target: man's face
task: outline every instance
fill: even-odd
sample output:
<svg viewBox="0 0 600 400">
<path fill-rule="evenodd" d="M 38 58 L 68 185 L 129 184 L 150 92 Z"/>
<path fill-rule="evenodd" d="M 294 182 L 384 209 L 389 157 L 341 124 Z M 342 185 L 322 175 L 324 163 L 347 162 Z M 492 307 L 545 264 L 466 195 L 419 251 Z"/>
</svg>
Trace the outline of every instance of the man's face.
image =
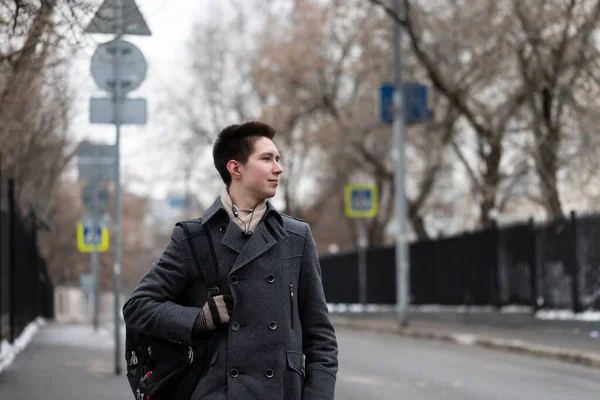
<svg viewBox="0 0 600 400">
<path fill-rule="evenodd" d="M 280 159 L 279 153 L 272 140 L 265 137 L 261 137 L 254 142 L 254 150 L 250 155 L 246 164 L 242 166 L 242 177 L 241 182 L 247 193 L 258 201 L 274 197 L 279 183 L 279 177 L 283 171 L 279 163 Z"/>
</svg>

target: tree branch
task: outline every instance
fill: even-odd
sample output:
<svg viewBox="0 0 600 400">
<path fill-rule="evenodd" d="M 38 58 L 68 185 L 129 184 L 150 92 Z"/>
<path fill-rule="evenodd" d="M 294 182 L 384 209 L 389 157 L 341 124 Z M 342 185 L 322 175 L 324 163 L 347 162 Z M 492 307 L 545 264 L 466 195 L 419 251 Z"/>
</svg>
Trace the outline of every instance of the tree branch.
<svg viewBox="0 0 600 400">
<path fill-rule="evenodd" d="M 450 143 L 451 143 L 453 149 L 461 162 L 465 168 L 472 182 L 476 187 L 480 191 L 484 190 L 476 175 L 462 151 L 456 140 L 452 139 Z"/>
<path fill-rule="evenodd" d="M 395 21 L 401 24 L 405 24 L 406 20 L 401 18 L 395 11 L 381 0 L 368 0 L 372 3 L 382 8 L 386 13 L 389 16 Z"/>
</svg>

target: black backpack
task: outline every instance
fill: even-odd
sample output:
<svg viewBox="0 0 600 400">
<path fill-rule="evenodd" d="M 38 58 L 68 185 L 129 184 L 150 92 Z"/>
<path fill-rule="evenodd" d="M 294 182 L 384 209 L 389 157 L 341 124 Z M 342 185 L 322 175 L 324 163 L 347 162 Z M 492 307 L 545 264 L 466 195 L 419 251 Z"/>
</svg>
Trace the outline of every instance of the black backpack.
<svg viewBox="0 0 600 400">
<path fill-rule="evenodd" d="M 199 381 L 205 372 L 210 344 L 210 339 L 193 346 L 177 344 L 161 338 L 150 336 L 126 327 L 125 357 L 127 365 L 127 377 L 136 400 L 189 400 Z M 203 227 L 201 219 L 177 222 L 185 232 L 196 264 L 207 285 L 209 296 L 214 296 L 220 293 L 217 281 L 217 267 L 216 258 L 210 235 Z M 193 304 L 200 307 L 203 305 Z"/>
</svg>

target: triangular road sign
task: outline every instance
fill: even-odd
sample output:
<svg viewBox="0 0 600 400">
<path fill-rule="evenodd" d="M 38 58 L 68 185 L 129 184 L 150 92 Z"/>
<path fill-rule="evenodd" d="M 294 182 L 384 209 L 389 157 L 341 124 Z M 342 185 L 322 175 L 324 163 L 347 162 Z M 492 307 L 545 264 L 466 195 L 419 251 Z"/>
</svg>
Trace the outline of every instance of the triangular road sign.
<svg viewBox="0 0 600 400">
<path fill-rule="evenodd" d="M 96 13 L 94 17 L 85 30 L 86 33 L 111 34 L 117 34 L 116 5 L 116 0 L 105 0 Z M 139 9 L 134 0 L 121 0 L 123 7 L 123 34 L 130 35 L 151 36 L 151 32 L 148 27 Z"/>
</svg>

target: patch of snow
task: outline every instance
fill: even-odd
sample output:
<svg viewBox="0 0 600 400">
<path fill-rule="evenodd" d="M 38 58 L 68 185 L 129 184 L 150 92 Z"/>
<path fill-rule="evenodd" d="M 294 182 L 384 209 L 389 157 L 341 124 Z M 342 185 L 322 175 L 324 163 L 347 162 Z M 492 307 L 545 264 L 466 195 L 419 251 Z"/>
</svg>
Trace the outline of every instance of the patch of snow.
<svg viewBox="0 0 600 400">
<path fill-rule="evenodd" d="M 545 320 L 565 320 L 588 321 L 600 321 L 600 311 L 587 311 L 579 313 L 574 313 L 569 310 L 539 310 L 535 316 L 540 319 Z"/>
<path fill-rule="evenodd" d="M 392 312 L 396 310 L 396 306 L 394 305 L 368 304 L 364 305 L 355 303 L 349 304 L 340 304 L 328 303 L 327 305 L 329 312 L 348 312 L 359 313 L 370 312 L 374 313 L 383 312 Z"/>
<path fill-rule="evenodd" d="M 509 305 L 501 308 L 501 312 L 504 313 L 532 313 L 532 307 L 530 306 L 514 305 Z"/>
<path fill-rule="evenodd" d="M 431 304 L 433 305 L 418 305 L 409 306 L 408 312 L 433 313 L 491 313 L 500 312 L 504 314 L 527 314 L 532 313 L 532 308 L 529 306 L 511 305 L 505 306 L 497 310 L 492 306 L 448 306 Z M 547 320 L 565 320 L 588 321 L 600 321 L 600 311 L 587 311 L 576 314 L 568 310 L 540 310 L 535 315 L 536 318 Z M 336 312 L 343 313 L 347 312 L 356 313 L 365 313 L 396 312 L 396 305 L 369 304 L 365 305 L 359 304 L 340 304 L 328 303 L 327 305 L 329 312 Z"/>
<path fill-rule="evenodd" d="M 450 312 L 457 313 L 488 313 L 497 312 L 496 308 L 492 306 L 465 306 L 463 305 L 455 306 L 437 305 L 433 304 L 431 305 L 426 305 L 410 306 L 408 311 L 428 313 Z M 531 313 L 531 307 L 527 306 L 511 305 L 501 307 L 499 311 L 503 313 Z"/>
<path fill-rule="evenodd" d="M 453 335 L 454 337 L 455 342 L 460 343 L 458 344 L 470 346 L 475 345 L 477 337 L 475 335 L 471 334 L 464 334 L 460 333 L 462 334 L 457 334 Z"/>
<path fill-rule="evenodd" d="M 353 313 L 361 313 L 367 308 L 363 305 L 361 304 L 353 304 L 349 305 L 349 311 Z"/>
<path fill-rule="evenodd" d="M 17 355 L 26 348 L 26 347 L 31 341 L 35 335 L 39 330 L 39 328 L 46 325 L 45 319 L 38 317 L 37 319 L 28 324 L 21 334 L 12 345 L 7 341 L 5 340 L 0 343 L 0 373 L 10 365 L 11 365 Z"/>
<path fill-rule="evenodd" d="M 493 306 L 448 306 L 431 304 L 433 305 L 413 305 L 408 307 L 408 311 L 412 312 L 435 313 L 443 312 L 464 313 L 484 313 L 497 312 Z M 392 312 L 396 311 L 396 305 L 390 304 L 369 304 L 365 305 L 359 304 L 340 304 L 328 303 L 327 305 L 330 312 Z M 531 313 L 531 307 L 525 306 L 510 305 L 500 308 L 501 313 Z"/>
</svg>

